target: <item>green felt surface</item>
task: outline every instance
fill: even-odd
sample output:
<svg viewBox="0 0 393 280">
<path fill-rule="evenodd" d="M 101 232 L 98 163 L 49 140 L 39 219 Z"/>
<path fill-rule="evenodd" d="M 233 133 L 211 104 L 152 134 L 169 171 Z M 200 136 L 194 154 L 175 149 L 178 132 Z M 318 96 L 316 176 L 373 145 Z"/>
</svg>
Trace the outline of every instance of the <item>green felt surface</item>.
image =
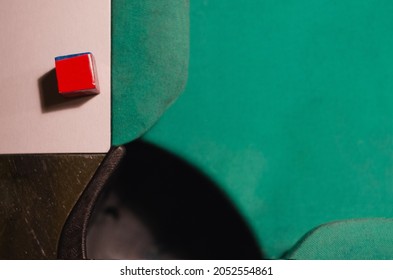
<svg viewBox="0 0 393 280">
<path fill-rule="evenodd" d="M 189 79 L 185 92 L 144 138 L 186 159 L 210 176 L 229 196 L 249 223 L 267 256 L 278 259 L 312 228 L 334 220 L 374 217 L 393 217 L 393 35 L 393 1 L 350 0 L 235 0 L 227 1 L 203 0 L 191 2 L 190 27 L 190 56 Z"/>
<path fill-rule="evenodd" d="M 350 220 L 331 223 L 319 227 L 311 232 L 300 242 L 294 248 L 286 257 L 287 259 L 312 260 L 393 260 L 393 219 L 367 219 L 363 220 Z"/>
<path fill-rule="evenodd" d="M 189 55 L 189 5 L 188 0 L 167 0 L 163 1 L 151 0 L 113 0 L 112 5 L 112 116 L 112 145 L 121 145 L 137 138 L 153 125 L 161 115 L 183 90 L 186 81 Z"/>
</svg>

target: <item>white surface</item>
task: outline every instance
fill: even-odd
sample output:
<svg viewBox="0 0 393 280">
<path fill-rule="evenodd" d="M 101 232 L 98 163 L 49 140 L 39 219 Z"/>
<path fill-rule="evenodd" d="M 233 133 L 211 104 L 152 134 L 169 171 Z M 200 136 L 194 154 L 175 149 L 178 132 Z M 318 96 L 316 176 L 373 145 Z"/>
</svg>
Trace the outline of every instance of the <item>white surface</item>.
<svg viewBox="0 0 393 280">
<path fill-rule="evenodd" d="M 178 260 L 98 260 L 91 261 L 61 260 L 52 261 L 48 260 L 30 261 L 21 260 L 17 261 L 1 260 L 0 265 L 0 274 L 2 279 L 13 280 L 39 279 L 44 280 L 67 280 L 71 279 L 120 280 L 154 280 L 158 279 L 187 280 L 231 280 L 235 279 L 242 280 L 316 280 L 357 279 L 388 280 L 392 279 L 393 269 L 393 261 L 363 261 L 330 261 L 278 260 L 274 261 L 270 260 Z M 263 275 L 270 267 L 273 275 Z M 254 273 L 248 273 L 244 271 L 251 271 L 254 267 Z"/>
<path fill-rule="evenodd" d="M 110 10 L 110 0 L 0 0 L 0 150 L 0 154 L 41 153 L 100 153 L 109 151 L 111 130 L 110 125 Z M 49 106 L 43 106 L 42 96 L 39 89 L 39 78 L 54 68 L 54 60 L 56 56 L 91 51 L 95 57 L 100 88 L 100 94 L 84 100 L 73 100 Z"/>
</svg>

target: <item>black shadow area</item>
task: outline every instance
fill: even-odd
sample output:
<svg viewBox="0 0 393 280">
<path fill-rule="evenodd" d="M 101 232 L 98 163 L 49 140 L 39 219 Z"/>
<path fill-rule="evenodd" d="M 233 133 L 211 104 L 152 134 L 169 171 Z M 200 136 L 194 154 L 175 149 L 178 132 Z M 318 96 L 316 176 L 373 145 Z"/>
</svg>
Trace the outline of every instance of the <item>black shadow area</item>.
<svg viewBox="0 0 393 280">
<path fill-rule="evenodd" d="M 204 175 L 181 159 L 157 147 L 142 141 L 137 141 L 126 145 L 126 156 L 122 161 L 116 175 L 106 189 L 95 209 L 88 225 L 86 246 L 87 258 L 92 259 L 262 259 L 263 256 L 255 239 L 245 222 L 231 203 L 215 184 Z"/>
<path fill-rule="evenodd" d="M 47 113 L 60 110 L 74 108 L 78 107 L 82 105 L 94 96 L 73 97 L 71 98 L 66 98 L 62 96 L 58 93 L 58 88 L 55 68 L 46 73 L 38 79 L 38 86 L 40 95 L 41 105 L 41 110 L 43 113 Z"/>
</svg>

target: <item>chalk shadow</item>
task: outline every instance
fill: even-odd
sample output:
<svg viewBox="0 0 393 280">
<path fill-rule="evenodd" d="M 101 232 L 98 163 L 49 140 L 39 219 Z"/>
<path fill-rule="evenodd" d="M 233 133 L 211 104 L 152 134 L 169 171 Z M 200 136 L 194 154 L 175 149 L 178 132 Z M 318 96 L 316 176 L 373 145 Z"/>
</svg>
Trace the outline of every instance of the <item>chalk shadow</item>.
<svg viewBox="0 0 393 280">
<path fill-rule="evenodd" d="M 55 68 L 53 68 L 38 79 L 38 85 L 40 97 L 41 105 L 41 109 L 42 113 L 48 113 L 57 111 L 62 110 L 75 108 L 79 107 L 85 103 L 93 97 L 92 95 L 90 96 L 76 97 L 68 98 L 61 96 L 58 92 L 58 88 Z"/>
</svg>

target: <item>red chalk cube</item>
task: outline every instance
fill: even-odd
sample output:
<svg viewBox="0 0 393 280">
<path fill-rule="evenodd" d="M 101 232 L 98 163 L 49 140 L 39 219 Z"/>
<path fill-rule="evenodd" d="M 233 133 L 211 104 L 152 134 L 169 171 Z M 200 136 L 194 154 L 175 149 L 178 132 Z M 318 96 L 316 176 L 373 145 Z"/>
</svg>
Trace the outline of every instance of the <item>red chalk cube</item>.
<svg viewBox="0 0 393 280">
<path fill-rule="evenodd" d="M 99 89 L 94 58 L 92 53 L 83 53 L 61 56 L 55 58 L 56 73 L 59 93 L 66 97 L 82 96 L 94 94 L 99 94 Z"/>
</svg>

